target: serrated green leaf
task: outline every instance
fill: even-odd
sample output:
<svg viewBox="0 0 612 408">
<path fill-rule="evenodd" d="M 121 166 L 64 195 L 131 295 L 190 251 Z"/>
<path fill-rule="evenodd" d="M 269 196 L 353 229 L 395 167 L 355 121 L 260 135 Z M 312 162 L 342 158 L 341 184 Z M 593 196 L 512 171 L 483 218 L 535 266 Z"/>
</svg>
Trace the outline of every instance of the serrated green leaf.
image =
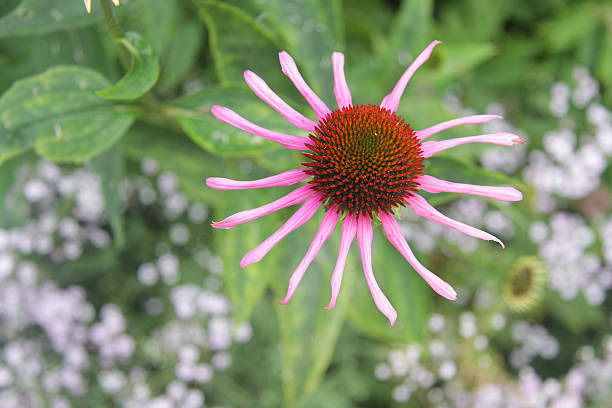
<svg viewBox="0 0 612 408">
<path fill-rule="evenodd" d="M 102 12 L 94 8 L 91 14 L 88 14 L 82 2 L 77 0 L 56 0 L 52 1 L 44 0 L 23 0 L 15 9 L 0 19 L 0 38 L 21 35 L 25 35 L 42 34 L 65 29 L 94 24 L 102 20 Z"/>
<path fill-rule="evenodd" d="M 175 115 L 179 124 L 194 142 L 209 152 L 223 156 L 250 156 L 262 151 L 286 149 L 282 148 L 277 144 L 235 128 L 214 118 L 210 112 L 210 107 L 216 104 L 229 107 L 248 119 L 263 127 L 277 131 L 298 135 L 297 129 L 291 126 L 278 114 L 261 101 L 248 89 L 236 86 L 214 86 L 205 88 L 193 94 L 174 101 L 173 105 L 183 108 L 176 110 Z"/>
<path fill-rule="evenodd" d="M 113 146 L 123 135 L 134 121 L 134 116 L 129 112 L 105 110 L 101 111 L 91 110 L 90 111 L 70 114 L 48 120 L 42 121 L 34 125 L 23 128 L 21 132 L 26 135 L 32 134 L 32 138 L 36 140 L 34 144 L 35 151 L 40 155 L 52 161 L 59 162 L 80 163 L 96 156 Z"/>
<path fill-rule="evenodd" d="M 159 76 L 160 67 L 157 59 L 153 54 L 151 46 L 143 40 L 139 34 L 134 32 L 128 32 L 119 42 L 128 50 L 131 55 L 131 66 L 127 73 L 113 86 L 104 90 L 96 92 L 98 96 L 109 99 L 124 100 L 136 99 L 143 95 L 155 85 Z"/>
<path fill-rule="evenodd" d="M 362 273 L 356 283 L 349 315 L 349 321 L 358 329 L 372 338 L 388 341 L 408 342 L 421 341 L 425 333 L 426 321 L 429 314 L 431 296 L 436 295 L 404 258 L 388 241 L 385 235 L 379 231 L 383 228 L 375 228 L 374 240 L 372 247 L 372 256 L 373 270 L 380 287 L 396 310 L 398 315 L 395 325 L 391 326 L 387 318 L 376 308 Z M 351 256 L 358 255 L 357 249 L 353 249 Z"/>
<path fill-rule="evenodd" d="M 124 169 L 122 155 L 118 148 L 114 147 L 101 154 L 93 159 L 91 164 L 95 172 L 99 175 L 105 204 L 105 208 L 109 223 L 112 230 L 116 247 L 121 248 L 125 243 L 125 236 L 124 232 L 120 198 L 120 185 L 123 180 L 124 174 Z"/>
</svg>

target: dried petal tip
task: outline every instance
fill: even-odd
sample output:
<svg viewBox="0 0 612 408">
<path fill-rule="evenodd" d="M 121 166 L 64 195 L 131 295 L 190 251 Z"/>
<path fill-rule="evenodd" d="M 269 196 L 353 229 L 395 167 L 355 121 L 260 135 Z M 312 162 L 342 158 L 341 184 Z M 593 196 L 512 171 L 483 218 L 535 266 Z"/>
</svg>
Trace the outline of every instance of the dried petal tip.
<svg viewBox="0 0 612 408">
<path fill-rule="evenodd" d="M 85 8 L 86 6 L 87 13 L 91 13 L 91 0 L 84 0 Z M 120 0 L 112 0 L 113 4 L 116 6 L 120 6 Z"/>
<path fill-rule="evenodd" d="M 526 142 L 526 140 L 522 138 L 518 137 L 513 141 L 515 145 L 522 144 Z"/>
</svg>

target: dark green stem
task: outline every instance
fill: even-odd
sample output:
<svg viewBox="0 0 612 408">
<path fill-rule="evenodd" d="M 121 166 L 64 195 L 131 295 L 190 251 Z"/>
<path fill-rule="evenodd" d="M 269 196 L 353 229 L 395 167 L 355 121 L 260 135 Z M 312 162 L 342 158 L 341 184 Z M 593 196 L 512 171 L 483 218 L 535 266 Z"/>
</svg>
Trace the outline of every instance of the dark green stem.
<svg viewBox="0 0 612 408">
<path fill-rule="evenodd" d="M 163 106 L 157 100 L 149 91 L 141 99 L 143 109 L 141 119 L 146 122 L 180 132 L 180 128 L 173 115 L 172 108 Z M 119 40 L 123 39 L 123 33 L 120 27 L 117 19 L 114 13 L 114 7 L 111 0 L 99 0 L 106 24 L 118 48 L 119 57 L 124 70 L 129 70 L 131 62 L 131 58 L 127 50 L 121 45 Z"/>
<path fill-rule="evenodd" d="M 123 34 L 119 26 L 119 24 L 113 10 L 113 5 L 111 0 L 99 0 L 106 24 L 116 44 L 119 39 L 123 38 Z M 126 50 L 121 46 L 119 46 L 119 57 L 123 67 L 126 70 L 128 70 L 130 66 L 130 57 Z"/>
</svg>

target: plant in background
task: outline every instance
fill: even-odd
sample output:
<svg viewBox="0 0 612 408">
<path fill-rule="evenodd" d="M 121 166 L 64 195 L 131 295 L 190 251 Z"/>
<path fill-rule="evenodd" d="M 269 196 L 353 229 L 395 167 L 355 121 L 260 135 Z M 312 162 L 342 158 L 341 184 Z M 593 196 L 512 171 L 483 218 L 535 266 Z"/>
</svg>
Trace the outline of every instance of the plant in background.
<svg viewBox="0 0 612 408">
<path fill-rule="evenodd" d="M 366 280 L 377 308 L 394 324 L 398 314 L 378 285 L 373 273 L 371 259 L 372 221 L 379 219 L 390 242 L 437 293 L 452 301 L 458 296 L 452 287 L 422 265 L 416 258 L 405 240 L 393 215 L 396 208 L 407 205 L 418 215 L 477 238 L 503 243 L 492 235 L 445 216 L 432 207 L 423 197 L 414 193 L 419 189 L 432 193 L 449 192 L 472 194 L 504 201 L 519 201 L 523 194 L 511 187 L 485 186 L 454 183 L 423 174 L 423 160 L 452 147 L 474 142 L 510 146 L 525 142 L 519 136 L 506 132 L 437 141 L 423 141 L 430 136 L 459 125 L 484 123 L 501 117 L 494 115 L 474 115 L 448 121 L 415 132 L 396 112 L 407 83 L 419 67 L 427 61 L 438 41 L 433 41 L 414 61 L 403 74 L 391 93 L 384 98 L 380 105 L 353 105 L 344 72 L 344 54 L 333 53 L 334 88 L 338 109 L 331 111 L 305 82 L 292 58 L 285 51 L 279 54 L 282 69 L 313 109 L 318 119 L 316 123 L 293 109 L 273 92 L 263 80 L 251 71 L 245 71 L 244 78 L 251 89 L 265 102 L 275 109 L 291 124 L 312 134 L 307 138 L 288 135 L 265 129 L 246 120 L 230 109 L 215 105 L 210 109 L 216 118 L 237 128 L 275 142 L 289 149 L 300 150 L 309 161 L 302 163 L 304 167 L 255 181 L 238 181 L 220 178 L 207 178 L 207 185 L 218 190 L 238 190 L 292 185 L 308 179 L 308 184 L 273 202 L 258 208 L 240 212 L 212 225 L 216 228 L 228 229 L 292 205 L 305 203 L 279 230 L 243 257 L 240 264 L 242 268 L 259 261 L 285 236 L 308 221 L 323 204 L 326 213 L 307 253 L 291 277 L 287 294 L 280 304 L 289 302 L 309 265 L 333 231 L 339 219 L 343 218 L 340 250 L 331 281 L 332 294 L 328 309 L 333 308 L 336 302 L 349 249 L 356 234 Z"/>
<path fill-rule="evenodd" d="M 504 284 L 503 295 L 504 300 L 510 308 L 515 311 L 526 311 L 536 306 L 540 302 L 548 277 L 546 266 L 539 257 L 523 257 L 516 262 L 508 272 L 506 280 Z"/>
<path fill-rule="evenodd" d="M 610 407 L 612 385 L 611 293 L 612 285 L 612 165 L 612 4 L 594 0 L 522 2 L 403 0 L 145 0 L 81 2 L 77 0 L 0 0 L 0 407 L 8 406 L 251 407 L 313 408 L 431 406 L 527 408 Z M 299 206 L 320 198 L 319 211 L 259 262 L 241 270 L 240 259 L 291 217 L 290 207 L 219 234 L 207 225 L 212 220 L 272 201 L 296 189 L 308 195 Z M 368 270 L 401 317 L 392 327 L 373 304 L 358 256 L 346 256 L 341 297 L 338 263 L 343 223 L 353 221 L 349 236 L 358 236 L 359 217 L 372 237 Z M 458 300 L 450 303 L 433 293 L 377 226 L 389 218 L 397 230 L 399 246 L 409 245 L 416 259 L 454 286 Z M 418 215 L 404 199 L 422 198 L 446 216 L 494 235 L 508 245 L 504 251 Z M 434 36 L 445 39 L 395 109 L 380 100 Z M 459 184 L 424 187 L 434 178 L 487 186 L 515 186 L 525 197 L 517 203 L 436 190 Z M 204 185 L 204 177 L 240 180 L 263 179 L 280 173 L 296 177 L 293 185 L 221 193 Z M 511 133 L 530 141 L 512 148 L 479 143 L 444 150 L 428 160 L 425 150 L 469 135 Z M 254 126 L 217 104 L 228 107 L 263 128 L 294 136 L 305 150 L 291 149 L 217 120 L 215 112 Z M 308 84 L 329 109 L 316 101 L 315 114 L 285 75 L 278 75 L 278 50 L 286 50 L 296 63 L 283 53 L 284 71 Z M 448 119 L 507 116 L 478 125 L 450 126 Z M 417 130 L 442 121 L 451 127 L 423 141 Z M 353 170 L 366 163 L 373 170 L 341 176 L 332 160 Z M 298 264 L 288 305 L 277 305 L 288 294 L 285 282 Z M 306 128 L 295 127 L 260 99 L 268 101 Z M 374 151 L 368 141 L 381 143 L 381 155 L 367 162 Z M 343 190 L 350 181 L 365 197 Z M 361 148 L 363 153 L 353 165 L 347 157 Z M 369 128 L 362 139 L 352 128 Z M 382 181 L 368 186 L 367 176 Z M 322 218 L 328 227 L 316 233 Z M 295 291 L 296 275 L 304 274 Z"/>
</svg>

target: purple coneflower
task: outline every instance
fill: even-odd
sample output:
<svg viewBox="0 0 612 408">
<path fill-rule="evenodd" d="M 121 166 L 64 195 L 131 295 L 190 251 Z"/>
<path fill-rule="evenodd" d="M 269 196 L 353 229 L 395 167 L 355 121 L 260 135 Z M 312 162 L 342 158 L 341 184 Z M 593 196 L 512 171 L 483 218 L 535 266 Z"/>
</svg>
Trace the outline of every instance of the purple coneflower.
<svg viewBox="0 0 612 408">
<path fill-rule="evenodd" d="M 218 190 L 238 190 L 292 185 L 307 180 L 307 184 L 264 206 L 240 212 L 212 225 L 216 228 L 228 229 L 292 205 L 303 204 L 281 228 L 244 256 L 240 264 L 242 268 L 259 261 L 285 236 L 308 221 L 321 206 L 326 213 L 305 256 L 291 276 L 287 294 L 280 304 L 289 302 L 309 265 L 338 223 L 342 220 L 342 231 L 338 258 L 331 279 L 331 299 L 327 309 L 333 308 L 338 296 L 347 255 L 353 240 L 357 236 L 365 277 L 376 306 L 394 324 L 397 313 L 376 282 L 371 263 L 372 220 L 379 218 L 388 239 L 432 289 L 445 298 L 455 301 L 457 294 L 451 286 L 419 263 L 403 236 L 394 215 L 394 208 L 407 205 L 419 215 L 477 238 L 503 243 L 493 235 L 444 216 L 416 192 L 420 189 L 431 193 L 446 192 L 466 193 L 507 201 L 522 200 L 522 193 L 511 187 L 485 186 L 454 183 L 423 174 L 423 160 L 451 147 L 476 142 L 510 146 L 525 141 L 516 135 L 504 132 L 439 141 L 425 141 L 429 136 L 459 125 L 482 123 L 502 117 L 495 115 L 474 115 L 447 121 L 416 132 L 395 113 L 407 83 L 416 70 L 428 59 L 433 49 L 441 41 L 433 41 L 405 71 L 390 94 L 383 99 L 380 105 L 353 105 L 344 74 L 344 54 L 333 52 L 334 91 L 339 109 L 331 110 L 307 85 L 290 55 L 284 51 L 279 54 L 282 69 L 313 109 L 318 121 L 311 120 L 292 108 L 273 92 L 263 80 L 251 71 L 246 71 L 243 78 L 258 97 L 277 111 L 290 123 L 310 133 L 309 137 L 292 136 L 259 127 L 227 108 L 215 105 L 210 109 L 216 118 L 239 129 L 278 143 L 287 148 L 302 151 L 307 160 L 300 169 L 290 170 L 277 175 L 254 181 L 238 181 L 222 178 L 207 178 L 207 185 Z"/>
</svg>

